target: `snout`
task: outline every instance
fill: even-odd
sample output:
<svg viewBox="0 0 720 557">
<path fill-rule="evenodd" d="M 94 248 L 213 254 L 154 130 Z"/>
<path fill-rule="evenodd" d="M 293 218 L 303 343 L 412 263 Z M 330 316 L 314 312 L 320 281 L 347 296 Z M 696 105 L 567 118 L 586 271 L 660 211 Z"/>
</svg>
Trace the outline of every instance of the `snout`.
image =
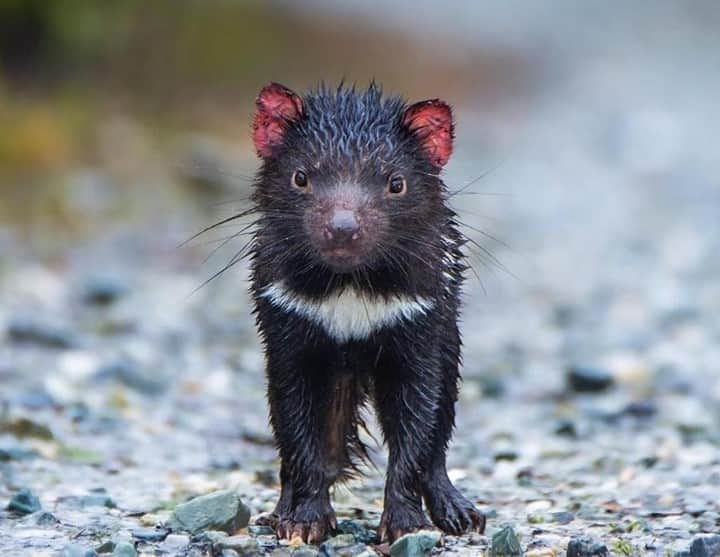
<svg viewBox="0 0 720 557">
<path fill-rule="evenodd" d="M 313 245 L 324 263 L 334 271 L 342 273 L 349 272 L 365 263 L 372 248 L 374 237 L 372 211 L 366 206 L 344 202 L 335 202 L 316 206 L 309 212 L 307 222 Z"/>
<path fill-rule="evenodd" d="M 347 209 L 334 209 L 324 229 L 324 235 L 329 249 L 352 249 L 353 244 L 359 242 L 361 235 L 360 223 L 355 211 Z"/>
</svg>

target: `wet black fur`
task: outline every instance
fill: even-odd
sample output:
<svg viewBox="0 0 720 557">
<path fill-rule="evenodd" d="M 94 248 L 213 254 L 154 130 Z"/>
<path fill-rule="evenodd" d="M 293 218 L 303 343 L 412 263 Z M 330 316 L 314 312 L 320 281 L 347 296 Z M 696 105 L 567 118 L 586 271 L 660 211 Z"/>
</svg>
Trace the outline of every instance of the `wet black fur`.
<svg viewBox="0 0 720 557">
<path fill-rule="evenodd" d="M 358 436 L 359 407 L 369 400 L 375 406 L 389 451 L 389 460 L 382 527 L 392 537 L 428 524 L 421 505 L 423 498 L 433 522 L 447 532 L 458 533 L 484 525 L 481 514 L 450 484 L 445 467 L 445 455 L 454 425 L 460 363 L 459 300 L 465 265 L 461 250 L 464 240 L 445 201 L 448 193 L 436 167 L 427 160 L 417 139 L 401 123 L 406 104 L 396 97 L 384 98 L 376 86 L 365 90 L 320 88 L 303 97 L 303 118 L 289 124 L 285 140 L 262 165 L 257 178 L 255 200 L 260 216 L 252 249 L 253 289 L 258 327 L 265 346 L 271 421 L 280 455 L 282 492 L 273 518 L 280 534 L 288 537 L 294 531 L 315 540 L 333 529 L 334 518 L 327 489 L 337 480 L 345 479 L 365 453 Z M 408 182 L 408 194 L 385 205 L 388 226 L 380 239 L 380 247 L 363 270 L 350 274 L 335 274 L 323 264 L 302 230 L 302 216 L 308 198 L 289 185 L 295 168 L 306 168 L 311 182 L 353 179 L 364 187 L 385 189 L 390 173 L 402 173 Z M 366 340 L 337 343 L 320 327 L 298 315 L 277 309 L 261 294 L 266 286 L 282 279 L 294 293 L 317 299 L 349 285 L 375 296 L 418 295 L 434 300 L 434 310 L 421 317 L 377 332 Z"/>
</svg>

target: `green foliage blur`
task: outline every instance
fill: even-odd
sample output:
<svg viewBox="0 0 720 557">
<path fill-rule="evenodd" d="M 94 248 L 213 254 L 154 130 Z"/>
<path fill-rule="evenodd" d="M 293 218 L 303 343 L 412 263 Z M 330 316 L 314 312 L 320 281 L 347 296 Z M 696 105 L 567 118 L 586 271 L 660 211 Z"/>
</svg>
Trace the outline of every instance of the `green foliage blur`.
<svg viewBox="0 0 720 557">
<path fill-rule="evenodd" d="M 5 0 L 0 3 L 0 175 L 38 173 L 81 162 L 92 162 L 96 157 L 97 131 L 114 115 L 130 116 L 160 138 L 171 136 L 178 130 L 202 129 L 236 142 L 244 141 L 255 92 L 268 81 L 280 81 L 301 89 L 323 80 L 334 84 L 343 78 L 363 84 L 375 77 L 390 89 L 408 93 L 422 84 L 459 83 L 464 75 L 463 64 L 478 68 L 477 59 L 459 63 L 436 59 L 437 45 L 419 46 L 394 33 L 370 30 L 352 19 L 328 19 L 321 9 L 283 3 L 234 0 L 180 0 L 149 2 L 134 0 L 70 0 L 59 2 L 41 0 Z"/>
</svg>

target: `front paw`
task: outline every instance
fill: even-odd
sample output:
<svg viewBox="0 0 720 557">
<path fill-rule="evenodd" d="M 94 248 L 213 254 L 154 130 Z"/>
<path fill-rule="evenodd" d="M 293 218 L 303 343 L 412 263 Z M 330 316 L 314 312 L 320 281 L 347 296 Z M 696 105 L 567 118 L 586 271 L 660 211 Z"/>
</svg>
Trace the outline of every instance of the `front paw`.
<svg viewBox="0 0 720 557">
<path fill-rule="evenodd" d="M 276 534 L 279 539 L 291 539 L 299 538 L 305 543 L 312 544 L 322 542 L 329 534 L 337 529 L 337 523 L 334 512 L 329 503 L 317 501 L 310 501 L 297 506 L 287 514 L 279 517 L 275 526 Z"/>
<path fill-rule="evenodd" d="M 460 535 L 472 530 L 483 534 L 485 527 L 485 517 L 473 504 L 462 495 L 451 484 L 445 485 L 440 484 L 428 489 L 425 495 L 425 499 L 431 519 L 435 525 L 446 533 L 453 535 Z"/>
<path fill-rule="evenodd" d="M 396 503 L 386 504 L 381 520 L 378 534 L 381 541 L 387 541 L 391 543 L 403 536 L 403 535 L 431 527 L 420 505 L 416 505 L 407 503 L 403 504 Z"/>
</svg>

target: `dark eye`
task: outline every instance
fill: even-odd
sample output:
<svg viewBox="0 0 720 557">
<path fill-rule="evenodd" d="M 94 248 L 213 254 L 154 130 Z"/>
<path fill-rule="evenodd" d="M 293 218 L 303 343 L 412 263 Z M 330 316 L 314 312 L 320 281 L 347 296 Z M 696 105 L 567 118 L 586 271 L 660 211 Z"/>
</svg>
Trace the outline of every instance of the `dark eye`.
<svg viewBox="0 0 720 557">
<path fill-rule="evenodd" d="M 406 189 L 406 183 L 405 179 L 401 176 L 394 176 L 389 180 L 388 187 L 388 192 L 393 195 L 400 195 L 405 193 Z"/>
<path fill-rule="evenodd" d="M 305 172 L 301 170 L 296 170 L 293 175 L 292 179 L 293 183 L 296 187 L 304 189 L 308 186 L 308 178 Z"/>
</svg>

